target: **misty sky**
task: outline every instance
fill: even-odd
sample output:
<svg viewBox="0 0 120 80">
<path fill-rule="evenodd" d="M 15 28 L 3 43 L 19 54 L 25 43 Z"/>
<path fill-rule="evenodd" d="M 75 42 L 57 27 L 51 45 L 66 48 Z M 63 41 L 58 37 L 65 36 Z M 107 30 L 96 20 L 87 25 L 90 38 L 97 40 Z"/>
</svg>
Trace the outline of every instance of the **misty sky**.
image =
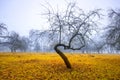
<svg viewBox="0 0 120 80">
<path fill-rule="evenodd" d="M 6 24 L 9 31 L 15 31 L 21 34 L 22 35 L 27 35 L 29 34 L 29 30 L 34 29 L 39 29 L 37 30 L 46 29 L 46 25 L 47 26 L 45 17 L 41 16 L 41 14 L 45 12 L 45 8 L 41 6 L 41 4 L 46 5 L 46 2 L 50 3 L 53 7 L 54 8 L 56 8 L 58 6 L 59 9 L 64 9 L 64 8 L 66 5 L 66 1 L 73 1 L 71 0 L 0 0 L 0 23 L 4 23 Z M 111 8 L 116 9 L 116 8 L 120 8 L 120 0 L 75 0 L 81 9 L 88 10 L 93 10 L 97 8 L 101 8 L 105 10 L 107 10 Z"/>
</svg>

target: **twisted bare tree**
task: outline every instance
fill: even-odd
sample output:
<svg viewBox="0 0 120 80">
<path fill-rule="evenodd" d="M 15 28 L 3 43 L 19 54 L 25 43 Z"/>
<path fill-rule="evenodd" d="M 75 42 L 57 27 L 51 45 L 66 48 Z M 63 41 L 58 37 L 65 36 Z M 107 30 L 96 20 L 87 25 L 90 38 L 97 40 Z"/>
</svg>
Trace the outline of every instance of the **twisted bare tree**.
<svg viewBox="0 0 120 80">
<path fill-rule="evenodd" d="M 47 11 L 44 15 L 48 16 L 47 17 L 47 19 L 49 23 L 49 30 L 47 30 L 43 32 L 40 33 L 40 35 L 46 32 L 48 33 L 48 32 L 50 33 L 49 38 L 50 36 L 50 40 L 56 39 L 57 40 L 57 44 L 54 46 L 54 50 L 58 53 L 63 60 L 66 65 L 67 68 L 71 68 L 71 65 L 68 59 L 63 53 L 60 49 L 62 47 L 64 48 L 62 49 L 68 50 L 66 49 L 75 50 L 80 50 L 84 47 L 86 46 L 87 41 L 91 39 L 91 35 L 96 31 L 97 27 L 97 20 L 100 19 L 101 15 L 99 11 L 101 10 L 99 9 L 98 9 L 91 11 L 85 13 L 85 12 L 76 5 L 76 3 L 70 3 L 66 6 L 68 7 L 63 11 L 59 11 L 61 10 L 54 11 L 52 7 L 51 9 L 44 7 L 46 8 L 48 12 Z"/>
</svg>

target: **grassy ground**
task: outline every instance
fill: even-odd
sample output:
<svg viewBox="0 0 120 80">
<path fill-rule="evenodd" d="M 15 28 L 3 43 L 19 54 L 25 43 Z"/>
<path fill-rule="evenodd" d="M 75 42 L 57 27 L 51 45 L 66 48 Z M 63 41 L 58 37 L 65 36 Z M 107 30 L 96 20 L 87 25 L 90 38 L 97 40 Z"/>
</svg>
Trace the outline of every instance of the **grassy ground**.
<svg viewBox="0 0 120 80">
<path fill-rule="evenodd" d="M 49 53 L 48 54 L 44 53 L 37 54 L 35 53 L 14 53 L 0 53 L 0 80 L 120 80 L 120 55 L 114 54 L 66 54 L 70 61 L 72 65 L 72 69 L 67 69 L 62 60 L 57 54 Z"/>
</svg>

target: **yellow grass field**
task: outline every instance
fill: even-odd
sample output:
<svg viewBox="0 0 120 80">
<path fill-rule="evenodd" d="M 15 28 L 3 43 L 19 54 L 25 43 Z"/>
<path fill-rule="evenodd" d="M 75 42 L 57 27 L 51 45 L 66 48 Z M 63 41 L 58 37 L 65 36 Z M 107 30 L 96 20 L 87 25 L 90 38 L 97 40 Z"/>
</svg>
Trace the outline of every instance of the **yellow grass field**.
<svg viewBox="0 0 120 80">
<path fill-rule="evenodd" d="M 76 54 L 70 53 L 72 54 L 66 54 L 72 65 L 72 69 L 67 69 L 63 61 L 59 56 L 58 54 L 50 53 L 0 53 L 0 80 L 120 80 L 120 55 L 116 54 Z"/>
</svg>

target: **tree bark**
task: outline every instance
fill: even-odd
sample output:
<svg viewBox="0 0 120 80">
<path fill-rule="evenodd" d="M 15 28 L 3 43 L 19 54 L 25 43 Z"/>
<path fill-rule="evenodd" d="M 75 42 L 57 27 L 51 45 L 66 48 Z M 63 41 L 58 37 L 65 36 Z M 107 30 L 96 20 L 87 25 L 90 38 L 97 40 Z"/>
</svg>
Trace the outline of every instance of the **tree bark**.
<svg viewBox="0 0 120 80">
<path fill-rule="evenodd" d="M 57 48 L 61 46 L 64 47 L 65 50 L 66 47 L 68 47 L 63 44 L 57 44 L 57 46 L 56 44 L 54 48 L 57 53 L 58 55 L 59 53 L 59 55 L 63 60 L 67 68 L 71 69 L 71 65 L 68 59 L 63 53 L 64 52 L 62 52 Z"/>
</svg>

